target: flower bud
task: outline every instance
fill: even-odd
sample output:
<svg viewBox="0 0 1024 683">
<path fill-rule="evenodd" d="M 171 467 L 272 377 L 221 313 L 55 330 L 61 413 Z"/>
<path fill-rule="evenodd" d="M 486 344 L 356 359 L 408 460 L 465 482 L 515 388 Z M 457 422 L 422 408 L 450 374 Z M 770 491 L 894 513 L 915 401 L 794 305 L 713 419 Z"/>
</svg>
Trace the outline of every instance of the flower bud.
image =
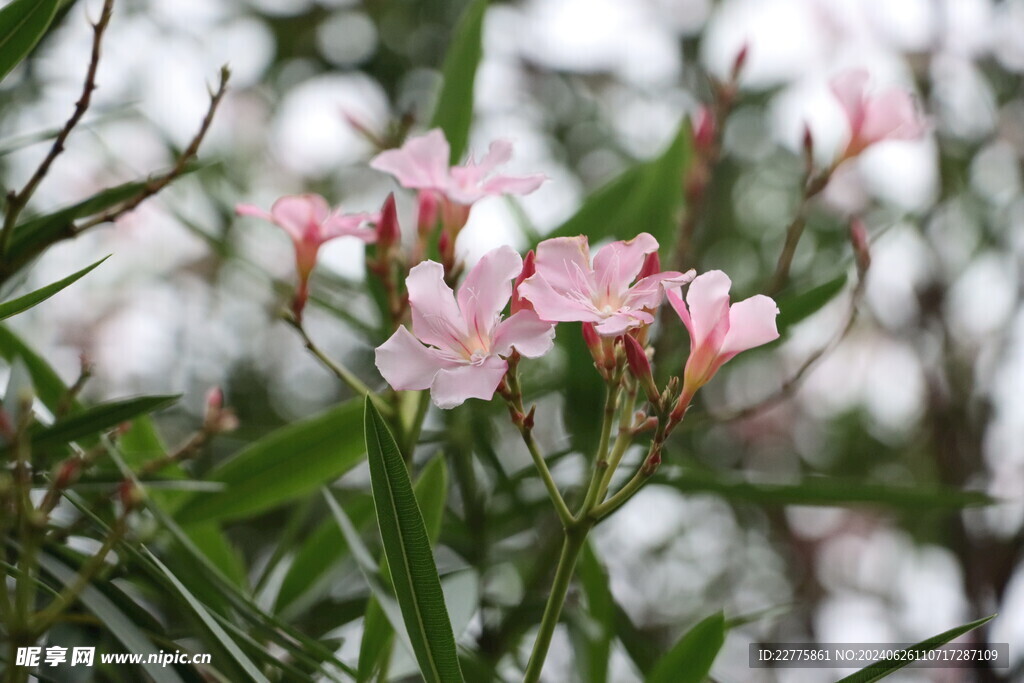
<svg viewBox="0 0 1024 683">
<path fill-rule="evenodd" d="M 214 387 L 207 393 L 206 408 L 203 424 L 203 429 L 210 433 L 221 433 L 235 430 L 238 426 L 238 418 L 232 410 L 224 408 L 223 390 L 219 387 Z"/>
<path fill-rule="evenodd" d="M 535 261 L 535 254 L 533 250 L 530 250 L 523 260 L 522 270 L 515 280 L 513 287 L 511 299 L 510 310 L 511 315 L 515 315 L 518 311 L 525 310 L 530 311 L 534 310 L 533 304 L 528 300 L 522 298 L 519 293 L 519 287 L 523 281 L 535 274 L 536 270 Z"/>
<path fill-rule="evenodd" d="M 660 399 L 658 390 L 652 374 L 651 365 L 644 349 L 636 339 L 627 334 L 623 336 L 626 358 L 632 373 L 644 390 L 650 402 L 657 405 Z"/>
<path fill-rule="evenodd" d="M 584 322 L 582 325 L 582 332 L 584 340 L 595 362 L 599 368 L 603 367 L 604 361 L 604 353 L 602 340 L 592 323 Z"/>
<path fill-rule="evenodd" d="M 62 490 L 67 488 L 77 480 L 81 469 L 81 459 L 77 457 L 72 457 L 63 461 L 58 465 L 54 479 L 54 488 L 58 490 Z"/>
<path fill-rule="evenodd" d="M 436 226 L 438 218 L 438 200 L 437 196 L 434 192 L 427 190 L 419 192 L 418 199 L 418 231 L 421 236 L 425 236 L 431 233 Z"/>
<path fill-rule="evenodd" d="M 736 55 L 734 59 L 730 75 L 731 82 L 736 82 L 739 78 L 745 66 L 749 56 L 750 46 L 749 41 L 745 41 Z"/>
<path fill-rule="evenodd" d="M 401 237 L 394 194 L 390 193 L 383 204 L 376 231 L 379 253 L 383 259 L 392 247 L 400 242 Z"/>
<path fill-rule="evenodd" d="M 810 173 L 814 170 L 814 142 L 812 133 L 809 125 L 805 122 L 803 127 L 802 142 L 802 148 L 804 160 L 807 172 Z"/>
<path fill-rule="evenodd" d="M 693 137 L 693 141 L 694 147 L 698 154 L 704 157 L 709 156 L 714 145 L 716 134 L 716 123 L 714 115 L 707 106 L 702 105 L 692 119 Z"/>
</svg>

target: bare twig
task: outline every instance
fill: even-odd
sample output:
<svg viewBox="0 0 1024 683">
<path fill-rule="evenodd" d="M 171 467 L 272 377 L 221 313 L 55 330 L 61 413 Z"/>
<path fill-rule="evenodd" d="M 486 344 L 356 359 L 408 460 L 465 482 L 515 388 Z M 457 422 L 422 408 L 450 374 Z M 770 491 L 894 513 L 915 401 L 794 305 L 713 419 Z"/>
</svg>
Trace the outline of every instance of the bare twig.
<svg viewBox="0 0 1024 683">
<path fill-rule="evenodd" d="M 96 78 L 101 52 L 102 39 L 112 15 L 114 0 L 105 0 L 100 17 L 93 25 L 93 39 L 90 59 L 81 96 L 76 103 L 74 111 L 56 137 L 49 151 L 21 191 L 9 193 L 0 242 L 0 254 L 4 254 L 8 249 L 17 219 L 58 156 L 63 152 L 67 140 L 90 106 L 92 93 L 96 88 Z"/>
<path fill-rule="evenodd" d="M 231 70 L 226 66 L 222 66 L 218 88 L 210 93 L 210 104 L 198 131 L 189 144 L 179 157 L 173 168 L 166 173 L 152 178 L 132 197 L 116 206 L 74 226 L 71 231 L 73 237 L 97 225 L 113 221 L 136 208 L 144 201 L 162 190 L 186 171 L 189 163 L 196 157 L 198 150 L 210 127 L 217 110 L 226 92 Z"/>
<path fill-rule="evenodd" d="M 811 200 L 825 189 L 834 169 L 834 165 L 817 175 L 813 175 L 812 169 L 808 169 L 800 204 L 797 210 L 797 214 L 787 229 L 784 245 L 779 257 L 773 276 L 766 290 L 766 294 L 773 296 L 777 295 L 785 286 L 789 279 L 790 270 L 796 249 L 804 231 Z"/>
</svg>

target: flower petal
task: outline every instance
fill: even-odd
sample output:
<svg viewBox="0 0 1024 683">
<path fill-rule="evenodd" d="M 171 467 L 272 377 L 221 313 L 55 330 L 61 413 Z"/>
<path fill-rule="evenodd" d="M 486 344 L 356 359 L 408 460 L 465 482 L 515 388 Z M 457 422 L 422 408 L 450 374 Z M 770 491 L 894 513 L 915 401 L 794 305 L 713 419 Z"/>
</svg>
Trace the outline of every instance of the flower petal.
<svg viewBox="0 0 1024 683">
<path fill-rule="evenodd" d="M 548 178 L 543 174 L 530 174 L 532 175 L 518 177 L 501 175 L 492 177 L 482 183 L 481 190 L 488 195 L 501 195 L 505 194 L 524 195 L 531 193 L 540 187 Z"/>
<path fill-rule="evenodd" d="M 574 237 L 562 237 L 545 240 L 538 245 L 536 252 L 536 265 L 537 273 L 542 276 L 554 290 L 562 292 L 577 292 L 591 298 L 595 290 L 595 284 L 590 261 L 589 245 L 586 236 L 581 235 Z"/>
<path fill-rule="evenodd" d="M 489 342 L 495 325 L 511 296 L 512 290 L 512 279 L 518 275 L 522 268 L 522 258 L 510 247 L 506 245 L 492 250 L 485 254 L 471 270 L 458 291 L 457 298 L 459 307 L 466 322 L 467 332 Z"/>
<path fill-rule="evenodd" d="M 865 112 L 866 88 L 870 78 L 869 73 L 864 69 L 854 69 L 845 72 L 832 79 L 830 83 L 831 90 L 844 110 L 846 114 L 850 128 L 851 137 L 857 137 L 863 124 Z"/>
<path fill-rule="evenodd" d="M 866 106 L 861 136 L 865 143 L 876 142 L 887 139 L 916 139 L 924 133 L 924 126 L 917 111 L 914 101 L 910 94 L 903 90 L 894 88 L 886 91 L 880 95 L 871 99 Z"/>
<path fill-rule="evenodd" d="M 453 366 L 454 362 L 446 359 L 435 350 L 424 346 L 404 327 L 399 327 L 393 335 L 375 351 L 375 363 L 380 373 L 394 390 L 422 390 L 430 387 L 438 371 L 444 368 Z"/>
<path fill-rule="evenodd" d="M 679 288 L 670 288 L 666 290 L 666 297 L 671 305 L 686 327 L 691 338 L 691 348 L 692 350 L 694 335 L 693 326 L 690 314 L 685 302 L 680 293 Z"/>
<path fill-rule="evenodd" d="M 657 240 L 648 233 L 640 233 L 631 240 L 613 242 L 600 249 L 595 256 L 593 267 L 601 296 L 617 298 L 626 291 L 642 268 L 647 255 L 657 251 L 659 246 Z"/>
<path fill-rule="evenodd" d="M 617 312 L 603 319 L 599 324 L 595 325 L 595 329 L 601 336 L 608 337 L 618 336 L 631 329 L 654 322 L 654 317 L 645 311 L 639 311 L 621 312 Z"/>
<path fill-rule="evenodd" d="M 431 396 L 433 401 L 439 408 L 446 409 L 454 408 L 470 398 L 491 399 L 507 370 L 507 362 L 496 356 L 489 356 L 480 365 L 461 364 L 449 369 L 442 369 L 435 376 L 431 388 Z"/>
<path fill-rule="evenodd" d="M 392 175 L 406 188 L 443 190 L 447 184 L 450 152 L 450 147 L 441 129 L 432 129 L 424 135 L 408 139 L 400 149 L 383 151 L 369 163 L 372 168 Z"/>
<path fill-rule="evenodd" d="M 534 311 L 526 310 L 521 310 L 503 321 L 496 327 L 491 348 L 493 354 L 508 355 L 513 347 L 523 356 L 530 358 L 537 358 L 547 353 L 552 347 L 555 334 L 554 325 L 540 319 Z"/>
<path fill-rule="evenodd" d="M 771 342 L 779 337 L 776 321 L 779 310 L 775 301 L 769 297 L 762 295 L 757 295 L 732 305 L 729 312 L 729 327 L 719 351 L 720 355 L 730 358 L 743 351 Z"/>
<path fill-rule="evenodd" d="M 699 275 L 690 283 L 686 298 L 687 305 L 691 321 L 692 347 L 703 346 L 709 343 L 717 345 L 727 329 L 729 321 L 729 291 L 731 287 L 731 280 L 723 271 L 713 270 Z"/>
<path fill-rule="evenodd" d="M 661 305 L 663 295 L 667 289 L 672 288 L 677 290 L 692 280 L 696 272 L 692 269 L 684 273 L 673 271 L 666 271 L 646 277 L 636 283 L 628 292 L 622 303 L 634 309 L 641 308 L 654 309 Z"/>
<path fill-rule="evenodd" d="M 274 220 L 272 215 L 265 210 L 255 205 L 247 204 L 236 204 L 235 211 L 237 215 L 242 216 L 255 217 L 270 221 Z"/>
<path fill-rule="evenodd" d="M 453 292 L 444 281 L 444 268 L 434 261 L 423 261 L 411 269 L 406 281 L 412 315 L 413 333 L 423 342 L 459 353 L 466 351 L 463 341 L 466 335 L 466 325 L 457 305 Z"/>
<path fill-rule="evenodd" d="M 597 313 L 593 306 L 588 304 L 589 298 L 585 301 L 578 297 L 569 296 L 554 289 L 542 274 L 538 272 L 520 284 L 518 290 L 521 296 L 531 303 L 540 319 L 551 322 L 568 321 L 598 322 L 604 318 Z"/>
<path fill-rule="evenodd" d="M 365 226 L 370 223 L 377 223 L 380 219 L 380 213 L 366 213 L 344 214 L 336 212 L 325 221 L 323 228 L 324 240 L 345 236 L 353 236 L 367 243 L 374 243 L 377 238 L 376 230 Z"/>
<path fill-rule="evenodd" d="M 326 199 L 319 195 L 313 194 L 285 196 L 275 201 L 271 209 L 274 222 L 287 231 L 295 241 L 319 242 L 323 239 L 320 230 L 321 224 L 327 219 L 331 212 L 331 208 Z"/>
</svg>

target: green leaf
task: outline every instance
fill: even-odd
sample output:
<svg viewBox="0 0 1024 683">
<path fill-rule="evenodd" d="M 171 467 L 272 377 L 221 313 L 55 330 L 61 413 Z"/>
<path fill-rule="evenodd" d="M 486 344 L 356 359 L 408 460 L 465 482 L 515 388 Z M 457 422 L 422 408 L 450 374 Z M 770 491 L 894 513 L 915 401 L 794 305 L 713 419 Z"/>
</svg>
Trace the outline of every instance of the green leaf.
<svg viewBox="0 0 1024 683">
<path fill-rule="evenodd" d="M 587 235 L 592 242 L 608 238 L 629 238 L 641 232 L 649 232 L 657 238 L 665 254 L 670 252 L 677 232 L 676 216 L 683 202 L 683 177 L 692 152 L 689 121 L 684 118 L 668 148 L 658 157 L 635 165 L 591 194 L 576 213 L 547 237 Z"/>
<path fill-rule="evenodd" d="M 454 638 L 423 517 L 415 498 L 404 459 L 394 439 L 377 410 L 367 398 L 365 402 L 365 418 L 364 429 L 374 502 L 385 555 L 391 571 L 396 595 L 421 672 L 428 683 L 443 683 L 462 680 Z"/>
<path fill-rule="evenodd" d="M 472 0 L 464 12 L 457 25 L 443 65 L 443 83 L 431 122 L 431 128 L 439 127 L 443 130 L 450 145 L 450 159 L 453 164 L 460 161 L 468 143 L 470 127 L 472 123 L 475 75 L 482 55 L 482 26 L 489 0 Z"/>
<path fill-rule="evenodd" d="M 283 427 L 249 445 L 211 472 L 205 479 L 226 484 L 223 492 L 197 496 L 183 505 L 177 514 L 178 521 L 183 524 L 214 520 L 226 520 L 252 516 L 305 495 L 341 476 L 361 460 L 365 451 L 363 446 L 358 401 L 349 401 L 316 416 Z"/>
<path fill-rule="evenodd" d="M 52 447 L 94 435 L 140 416 L 148 414 L 175 402 L 179 398 L 176 394 L 168 396 L 144 396 L 99 404 L 60 420 L 49 426 L 33 429 L 31 438 L 34 446 L 40 448 Z"/>
<path fill-rule="evenodd" d="M 102 622 L 108 632 L 122 644 L 130 653 L 153 653 L 158 649 L 139 627 L 130 619 L 107 597 L 93 585 L 89 585 L 80 593 L 79 601 Z M 39 565 L 62 584 L 67 585 L 75 579 L 76 573 L 55 558 L 42 552 L 39 557 Z M 143 663 L 139 665 L 156 683 L 181 683 L 181 679 L 173 668 L 152 664 Z"/>
<path fill-rule="evenodd" d="M 881 660 L 872 664 L 856 673 L 841 679 L 840 683 L 870 683 L 877 681 L 913 662 L 913 658 L 898 655 L 890 659 Z M 902 651 L 906 653 L 925 653 L 934 650 L 960 636 L 985 624 L 998 616 L 994 614 L 989 616 L 949 630 L 920 642 Z"/>
<path fill-rule="evenodd" d="M 609 659 L 613 640 L 613 628 L 615 613 L 615 606 L 608 582 L 608 577 L 591 544 L 584 545 L 577 571 L 586 598 L 590 623 L 585 636 L 585 649 L 586 659 L 576 663 L 584 674 L 583 679 L 591 683 L 603 683 L 608 680 Z"/>
<path fill-rule="evenodd" d="M 848 277 L 845 272 L 839 276 L 813 288 L 781 301 L 779 305 L 779 313 L 777 321 L 779 332 L 784 333 L 787 329 L 815 313 L 826 305 L 842 291 L 846 284 Z"/>
<path fill-rule="evenodd" d="M 393 631 L 385 613 L 378 602 L 371 596 L 364 615 L 363 635 L 360 646 L 357 670 L 360 681 L 369 680 L 375 671 L 382 670 L 391 651 Z M 440 535 L 448 488 L 446 463 L 443 455 L 437 455 L 424 469 L 417 480 L 414 489 L 416 499 L 423 513 L 425 527 L 431 543 L 435 543 Z M 387 564 L 382 562 L 381 573 L 382 579 L 390 585 L 391 579 Z"/>
<path fill-rule="evenodd" d="M 982 492 L 955 490 L 941 487 L 895 486 L 849 481 L 843 479 L 813 476 L 795 484 L 754 483 L 732 476 L 687 469 L 682 475 L 666 482 L 684 492 L 709 492 L 718 494 L 725 498 L 772 505 L 839 506 L 862 504 L 881 505 L 898 509 L 921 510 L 951 510 L 967 507 L 995 504 L 996 500 Z"/>
<path fill-rule="evenodd" d="M 724 617 L 721 611 L 704 619 L 689 630 L 661 659 L 647 678 L 645 683 L 700 683 L 705 680 L 717 655 L 723 644 L 726 630 Z"/>
<path fill-rule="evenodd" d="M 65 278 L 16 299 L 9 301 L 0 304 L 0 320 L 5 319 L 24 311 L 51 297 L 63 289 L 69 286 L 93 270 L 107 259 L 109 255 L 89 266 Z"/>
<path fill-rule="evenodd" d="M 52 22 L 60 3 L 59 0 L 15 0 L 0 9 L 0 82 L 31 52 Z"/>
<path fill-rule="evenodd" d="M 39 400 L 51 411 L 55 410 L 67 393 L 68 388 L 48 363 L 5 326 L 0 323 L 0 355 L 12 365 L 18 358 L 24 363 L 31 377 L 33 387 Z M 78 408 L 77 401 L 72 406 Z"/>
</svg>

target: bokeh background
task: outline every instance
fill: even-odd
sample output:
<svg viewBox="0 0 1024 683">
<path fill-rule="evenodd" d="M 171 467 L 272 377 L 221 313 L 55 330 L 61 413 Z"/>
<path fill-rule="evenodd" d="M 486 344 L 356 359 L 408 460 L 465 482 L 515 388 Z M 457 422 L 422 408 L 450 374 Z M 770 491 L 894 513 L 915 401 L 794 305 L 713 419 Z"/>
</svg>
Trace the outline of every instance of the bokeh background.
<svg viewBox="0 0 1024 683">
<path fill-rule="evenodd" d="M 828 79 L 847 67 L 867 67 L 876 88 L 896 84 L 914 92 L 931 126 L 921 141 L 885 143 L 843 166 L 813 210 L 794 265 L 794 291 L 820 284 L 853 265 L 845 230 L 850 215 L 863 216 L 872 237 L 872 266 L 853 330 L 816 366 L 792 398 L 743 422 L 714 419 L 769 394 L 846 324 L 847 294 L 802 323 L 780 345 L 737 361 L 709 388 L 679 457 L 756 482 L 786 482 L 813 473 L 891 484 L 969 488 L 1007 499 L 999 505 L 953 513 L 884 506 L 841 508 L 767 505 L 652 485 L 595 534 L 615 599 L 642 635 L 662 644 L 719 606 L 730 616 L 769 612 L 731 632 L 713 671 L 716 681 L 819 681 L 835 677 L 823 671 L 750 671 L 746 647 L 750 641 L 911 642 L 993 612 L 1001 613 L 978 637 L 1011 644 L 1012 671 L 905 673 L 900 681 L 1019 680 L 1024 674 L 1024 398 L 1022 159 L 1024 155 L 1024 0 L 525 0 L 493 3 L 487 13 L 470 146 L 481 151 L 496 136 L 515 141 L 514 172 L 544 172 L 551 180 L 518 203 L 494 198 L 476 207 L 459 246 L 468 260 L 499 244 L 527 245 L 529 229 L 544 233 L 572 215 L 586 194 L 639 160 L 661 153 L 683 118 L 709 99 L 708 75 L 724 78 L 742 45 L 750 48 L 698 240 L 697 269 L 723 268 L 741 293 L 752 293 L 769 276 L 800 195 L 802 129 L 809 125 L 820 161 L 832 159 L 846 132 L 843 114 L 828 91 Z M 434 103 L 445 47 L 464 3 L 459 0 L 124 0 L 109 29 L 93 110 L 37 196 L 39 207 L 61 206 L 170 163 L 199 123 L 220 64 L 231 64 L 232 88 L 200 154 L 206 165 L 120 222 L 48 251 L 22 286 L 42 286 L 110 252 L 113 257 L 84 281 L 12 323 L 70 381 L 84 351 L 97 365 L 87 398 L 181 391 L 181 406 L 162 415 L 161 427 L 172 440 L 197 424 L 207 387 L 222 384 L 243 425 L 204 456 L 197 471 L 279 424 L 315 412 L 347 395 L 276 318 L 293 271 L 290 244 L 274 227 L 231 215 L 239 200 L 266 205 L 282 194 L 314 190 L 352 210 L 374 210 L 394 184 L 365 165 L 375 150 L 351 120 L 388 140 L 405 125 L 421 131 Z M 78 1 L 28 62 L 0 87 L 0 140 L 60 125 L 78 94 L 91 35 L 82 14 L 98 15 L 98 3 Z M 368 315 L 352 295 L 363 275 L 362 252 L 343 239 L 325 248 L 316 289 L 355 317 Z M 532 541 L 526 530 L 490 551 L 478 589 L 498 606 L 514 604 L 523 587 L 515 568 Z M 376 386 L 370 346 L 321 306 L 310 311 L 310 333 Z M 234 525 L 232 539 L 255 564 L 270 551 L 250 529 L 284 523 L 273 515 Z M 24 177 L 46 148 L 31 144 L 0 156 L 7 177 Z M 549 680 L 570 680 L 572 653 L 568 631 L 557 633 Z M 514 434 L 502 425 L 493 432 L 497 454 L 515 468 L 527 463 Z M 542 435 L 551 450 L 570 448 L 563 423 L 552 416 Z M 635 681 L 638 672 L 617 644 L 611 680 Z M 555 471 L 567 483 L 582 470 L 583 457 L 570 452 Z M 404 223 L 413 226 L 413 197 L 398 193 Z M 486 615 L 474 615 L 468 638 L 487 633 Z M 450 426 L 441 415 L 429 416 L 434 430 Z M 621 239 L 643 227 L 622 226 Z M 358 619 L 342 630 L 358 636 Z"/>
</svg>

